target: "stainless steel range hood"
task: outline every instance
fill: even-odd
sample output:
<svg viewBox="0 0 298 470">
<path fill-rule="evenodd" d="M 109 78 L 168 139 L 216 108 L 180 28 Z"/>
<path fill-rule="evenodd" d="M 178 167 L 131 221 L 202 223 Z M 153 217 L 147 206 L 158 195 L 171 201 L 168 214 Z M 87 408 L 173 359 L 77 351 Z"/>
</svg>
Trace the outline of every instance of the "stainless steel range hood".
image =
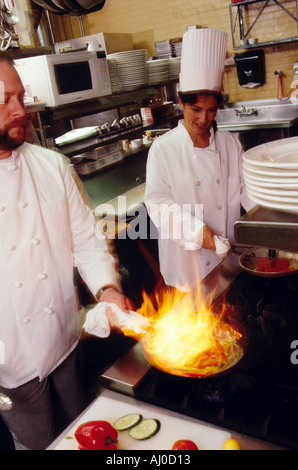
<svg viewBox="0 0 298 470">
<path fill-rule="evenodd" d="M 298 214 L 266 209 L 259 206 L 256 206 L 239 220 L 234 225 L 234 231 L 236 243 L 242 246 L 257 247 L 263 247 L 273 249 L 279 249 L 291 252 L 298 252 Z"/>
</svg>

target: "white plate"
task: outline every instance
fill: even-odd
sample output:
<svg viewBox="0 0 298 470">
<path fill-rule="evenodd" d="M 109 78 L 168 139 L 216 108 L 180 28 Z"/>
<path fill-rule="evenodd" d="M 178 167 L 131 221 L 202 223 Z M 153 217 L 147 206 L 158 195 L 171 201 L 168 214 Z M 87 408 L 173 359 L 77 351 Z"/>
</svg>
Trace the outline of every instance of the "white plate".
<svg viewBox="0 0 298 470">
<path fill-rule="evenodd" d="M 282 188 L 289 189 L 298 189 L 298 180 L 297 178 L 297 182 L 284 182 L 284 181 L 276 183 L 266 182 L 262 180 L 264 179 L 258 180 L 256 180 L 248 175 L 245 175 L 245 181 L 252 184 L 257 187 L 267 188 L 276 189 L 284 189 Z"/>
<path fill-rule="evenodd" d="M 244 170 L 244 174 L 245 178 L 247 176 L 255 181 L 273 183 L 294 183 L 298 184 L 298 177 L 289 177 L 291 176 L 285 177 L 280 177 L 278 176 L 274 177 L 270 177 L 266 175 L 257 175 L 253 173 L 248 170 Z"/>
<path fill-rule="evenodd" d="M 298 169 L 298 137 L 292 137 L 288 138 L 265 143 L 248 150 L 243 157 L 244 161 L 264 168 L 266 167 L 279 168 L 287 168 Z"/>
<path fill-rule="evenodd" d="M 298 176 L 298 170 L 296 169 L 290 169 L 286 168 L 282 169 L 276 168 L 263 168 L 258 166 L 254 166 L 247 162 L 243 162 L 243 169 L 252 173 L 260 175 L 274 176 L 289 177 Z"/>
<path fill-rule="evenodd" d="M 258 204 L 263 207 L 271 209 L 279 210 L 287 212 L 291 212 L 296 213 L 298 212 L 298 204 L 293 204 L 274 203 L 265 199 L 254 196 L 256 195 L 250 194 L 248 191 L 248 194 L 251 200 L 257 204 Z"/>
<path fill-rule="evenodd" d="M 108 57 L 115 58 L 129 57 L 133 56 L 144 55 L 147 57 L 147 50 L 145 49 L 133 49 L 135 50 L 122 51 L 114 53 L 109 54 Z"/>
<path fill-rule="evenodd" d="M 264 194 L 268 195 L 286 197 L 297 197 L 298 199 L 298 188 L 293 189 L 293 188 L 288 189 L 282 188 L 284 189 L 272 188 L 263 188 L 259 186 L 255 186 L 255 185 L 248 182 L 246 182 L 246 185 L 249 190 L 253 192 L 254 191 Z"/>
<path fill-rule="evenodd" d="M 248 184 L 247 186 L 247 190 L 249 194 L 253 194 L 255 197 L 259 197 L 266 200 L 270 202 L 284 203 L 288 204 L 297 204 L 298 206 L 298 196 L 296 195 L 290 196 L 292 195 L 287 195 L 275 194 L 275 195 L 261 191 L 257 191 L 255 188 L 251 188 Z"/>
</svg>

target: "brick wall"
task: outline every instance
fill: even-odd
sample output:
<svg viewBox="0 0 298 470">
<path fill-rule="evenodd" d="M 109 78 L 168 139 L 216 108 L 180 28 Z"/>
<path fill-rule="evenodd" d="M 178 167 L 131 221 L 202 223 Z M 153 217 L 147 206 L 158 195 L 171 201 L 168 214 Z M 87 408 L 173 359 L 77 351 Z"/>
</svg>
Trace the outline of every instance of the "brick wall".
<svg viewBox="0 0 298 470">
<path fill-rule="evenodd" d="M 227 32 L 229 36 L 229 42 L 228 49 L 229 53 L 242 52 L 233 50 L 229 11 L 229 0 L 107 0 L 104 8 L 100 11 L 82 17 L 82 24 L 86 35 L 101 32 L 132 32 L 135 48 L 147 48 L 149 55 L 154 54 L 154 41 L 158 41 L 182 36 L 189 25 L 195 24 L 211 28 L 220 29 Z M 277 94 L 277 76 L 273 74 L 276 69 L 281 69 L 283 73 L 283 85 L 285 93 L 289 92 L 293 77 L 293 63 L 298 61 L 298 42 L 291 42 L 265 47 L 266 81 L 264 86 L 249 89 L 241 87 L 238 82 L 236 67 L 227 67 L 224 77 L 224 91 L 230 95 L 230 101 L 269 98 L 275 98 Z M 297 36 L 297 24 L 291 17 L 274 4 L 270 2 L 250 33 L 250 37 L 257 37 L 259 41 L 267 41 L 279 38 Z M 78 20 L 74 17 L 63 17 L 51 15 L 56 42 L 81 35 Z M 245 7 L 245 27 L 251 24 L 265 2 L 261 1 Z M 296 16 L 295 5 L 295 0 L 279 0 L 292 13 Z M 236 30 L 238 22 L 234 18 Z M 237 10 L 234 6 L 232 12 Z"/>
</svg>

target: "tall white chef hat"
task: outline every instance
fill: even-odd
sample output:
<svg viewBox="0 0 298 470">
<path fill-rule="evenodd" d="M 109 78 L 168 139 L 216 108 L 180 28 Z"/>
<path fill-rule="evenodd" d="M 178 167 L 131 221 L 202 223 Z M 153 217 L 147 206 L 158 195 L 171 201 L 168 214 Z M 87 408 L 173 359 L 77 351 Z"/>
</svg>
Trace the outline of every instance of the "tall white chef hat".
<svg viewBox="0 0 298 470">
<path fill-rule="evenodd" d="M 224 32 L 212 29 L 191 29 L 184 33 L 182 45 L 181 64 L 179 91 L 183 93 L 195 93 L 201 91 L 208 91 L 220 93 L 222 89 L 222 83 L 227 47 L 228 35 Z"/>
</svg>

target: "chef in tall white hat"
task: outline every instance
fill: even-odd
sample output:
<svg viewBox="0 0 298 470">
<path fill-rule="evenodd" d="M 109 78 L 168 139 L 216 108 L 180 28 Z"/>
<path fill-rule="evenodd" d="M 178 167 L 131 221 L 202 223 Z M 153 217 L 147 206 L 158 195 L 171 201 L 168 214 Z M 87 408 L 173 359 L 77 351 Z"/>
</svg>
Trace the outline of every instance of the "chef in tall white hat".
<svg viewBox="0 0 298 470">
<path fill-rule="evenodd" d="M 179 100 L 183 111 L 184 119 L 179 122 L 177 127 L 155 140 L 149 152 L 147 164 L 145 203 L 150 217 L 157 228 L 160 270 L 166 285 L 173 286 L 182 291 L 190 291 L 220 263 L 229 250 L 234 240 L 233 224 L 240 217 L 242 209 L 248 210 L 254 206 L 247 195 L 242 172 L 242 157 L 243 151 L 240 141 L 232 134 L 217 130 L 215 118 L 217 110 L 222 101 L 222 85 L 227 45 L 227 34 L 213 29 L 190 29 L 183 36 L 180 79 L 179 84 Z"/>
</svg>

